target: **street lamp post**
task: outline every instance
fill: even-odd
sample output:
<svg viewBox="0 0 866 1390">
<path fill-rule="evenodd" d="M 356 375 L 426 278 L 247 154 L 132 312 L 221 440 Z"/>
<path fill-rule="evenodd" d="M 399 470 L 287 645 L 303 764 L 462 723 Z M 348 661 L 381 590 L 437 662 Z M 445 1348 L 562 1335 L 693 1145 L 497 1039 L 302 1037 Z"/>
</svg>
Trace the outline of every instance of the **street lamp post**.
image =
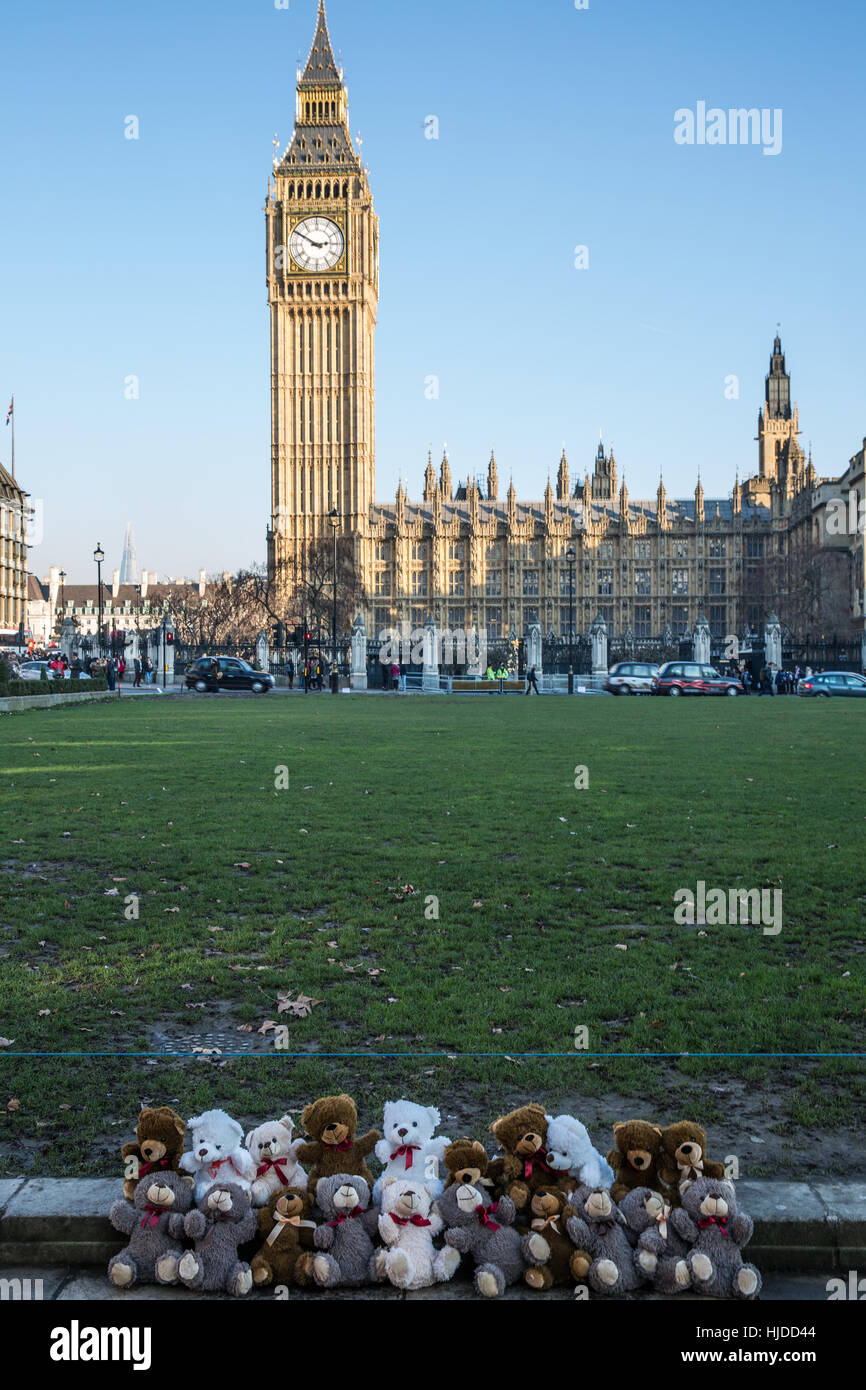
<svg viewBox="0 0 866 1390">
<path fill-rule="evenodd" d="M 573 547 L 569 547 L 565 556 L 569 566 L 569 656 L 568 679 L 568 694 L 574 694 L 573 654 L 574 632 L 574 570 L 576 555 Z"/>
<path fill-rule="evenodd" d="M 100 657 L 103 655 L 102 632 L 103 610 L 103 594 L 101 574 L 101 569 L 105 556 L 100 544 L 101 543 L 97 543 L 97 547 L 93 553 L 93 557 L 97 565 L 98 577 L 98 645 L 97 649 Z"/>
<path fill-rule="evenodd" d="M 336 694 L 338 690 L 337 661 L 337 541 L 340 518 L 335 506 L 329 514 L 329 519 L 333 529 L 334 543 L 332 634 L 333 663 L 332 668 L 332 692 Z"/>
</svg>

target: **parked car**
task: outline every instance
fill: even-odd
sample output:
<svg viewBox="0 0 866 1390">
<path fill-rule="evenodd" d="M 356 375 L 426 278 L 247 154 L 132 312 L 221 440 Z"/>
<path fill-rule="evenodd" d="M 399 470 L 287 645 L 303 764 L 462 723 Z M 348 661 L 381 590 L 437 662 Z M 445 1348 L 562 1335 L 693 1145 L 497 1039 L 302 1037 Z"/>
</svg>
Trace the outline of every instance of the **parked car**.
<svg viewBox="0 0 866 1390">
<path fill-rule="evenodd" d="M 222 690 L 250 690 L 255 693 L 266 693 L 274 687 L 274 677 L 267 673 L 257 671 L 241 658 L 221 657 L 200 657 L 187 671 L 185 677 L 186 687 L 201 692 L 216 692 Z"/>
<path fill-rule="evenodd" d="M 50 668 L 47 661 L 31 659 L 21 664 L 19 678 L 25 680 L 41 680 L 41 673 L 44 668 L 48 680 L 59 678 L 71 679 L 71 672 L 68 668 L 63 672 L 56 672 Z M 91 679 L 90 674 L 82 671 L 78 679 Z"/>
<path fill-rule="evenodd" d="M 807 697 L 828 697 L 832 696 L 853 697 L 866 697 L 866 677 L 854 673 L 830 671 L 818 673 L 807 678 L 801 677 L 798 688 L 798 694 Z"/>
<path fill-rule="evenodd" d="M 627 661 L 615 664 L 609 671 L 604 688 L 612 694 L 625 695 L 640 693 L 651 693 L 652 679 L 657 673 L 659 667 L 652 663 Z"/>
<path fill-rule="evenodd" d="M 686 661 L 677 661 L 664 664 L 652 681 L 652 693 L 656 695 L 719 695 L 736 696 L 744 693 L 744 687 L 738 678 L 722 675 L 712 666 Z"/>
</svg>

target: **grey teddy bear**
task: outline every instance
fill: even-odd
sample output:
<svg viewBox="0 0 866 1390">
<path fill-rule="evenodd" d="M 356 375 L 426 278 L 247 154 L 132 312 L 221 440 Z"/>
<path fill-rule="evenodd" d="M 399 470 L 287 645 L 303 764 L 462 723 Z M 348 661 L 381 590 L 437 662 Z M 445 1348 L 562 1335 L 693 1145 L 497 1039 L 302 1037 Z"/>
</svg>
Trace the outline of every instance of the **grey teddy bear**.
<svg viewBox="0 0 866 1390">
<path fill-rule="evenodd" d="M 690 1246 L 687 1260 L 693 1286 L 699 1292 L 715 1296 L 749 1299 L 756 1298 L 762 1287 L 761 1275 L 755 1266 L 742 1261 L 741 1249 L 748 1243 L 753 1231 L 752 1218 L 738 1211 L 733 1183 L 728 1180 L 701 1178 L 688 1187 L 682 1197 L 682 1207 L 675 1210 L 671 1219 L 677 1232 Z"/>
<path fill-rule="evenodd" d="M 455 1182 L 437 1199 L 436 1206 L 446 1227 L 444 1237 L 447 1245 L 461 1253 L 471 1255 L 475 1263 L 475 1289 L 483 1297 L 496 1297 L 502 1294 L 507 1286 L 520 1279 L 529 1260 L 541 1265 L 549 1256 L 549 1245 L 538 1232 L 528 1232 L 524 1238 L 513 1226 L 516 1215 L 515 1205 L 509 1197 L 503 1196 L 494 1204 L 485 1189 L 466 1183 Z"/>
<path fill-rule="evenodd" d="M 238 1297 L 248 1293 L 253 1284 L 250 1265 L 238 1259 L 238 1247 L 254 1237 L 258 1228 L 257 1214 L 251 1208 L 249 1192 L 232 1182 L 220 1182 L 212 1185 L 201 1197 L 197 1209 L 190 1212 L 184 1222 L 184 1233 L 195 1241 L 194 1250 L 183 1255 L 178 1266 L 178 1278 L 187 1288 L 209 1291 L 226 1291 Z"/>
<path fill-rule="evenodd" d="M 619 1204 L 619 1210 L 637 1241 L 634 1259 L 637 1273 L 651 1281 L 654 1288 L 663 1293 L 675 1294 L 690 1288 L 691 1278 L 686 1258 L 689 1248 L 688 1244 L 676 1230 L 671 1219 L 673 1209 L 658 1192 L 643 1187 L 633 1189 Z"/>
<path fill-rule="evenodd" d="M 378 1232 L 379 1211 L 370 1207 L 370 1188 L 366 1180 L 356 1174 L 341 1173 L 319 1179 L 316 1188 L 316 1202 L 327 1220 L 314 1231 L 315 1254 L 312 1266 L 314 1279 L 319 1286 L 329 1288 L 340 1286 L 355 1287 L 380 1280 L 382 1276 L 377 1270 L 375 1252 L 372 1236 Z"/>
<path fill-rule="evenodd" d="M 634 1290 L 645 1282 L 645 1276 L 635 1264 L 633 1245 L 634 1233 L 629 1227 L 625 1217 L 618 1209 L 609 1192 L 602 1188 L 590 1188 L 584 1185 L 571 1193 L 570 1202 L 577 1214 L 569 1218 L 567 1225 L 568 1234 L 576 1246 L 589 1252 L 593 1258 L 587 1278 L 589 1285 L 595 1292 L 603 1294 L 617 1294 Z"/>
<path fill-rule="evenodd" d="M 126 1201 L 114 1202 L 110 1212 L 110 1221 L 115 1228 L 130 1237 L 128 1245 L 112 1258 L 108 1266 L 108 1277 L 117 1288 L 130 1288 L 137 1283 L 154 1283 L 173 1284 L 177 1282 L 185 1213 L 189 1212 L 192 1202 L 192 1189 L 181 1175 L 167 1171 L 142 1178 L 135 1186 L 132 1205 Z"/>
</svg>

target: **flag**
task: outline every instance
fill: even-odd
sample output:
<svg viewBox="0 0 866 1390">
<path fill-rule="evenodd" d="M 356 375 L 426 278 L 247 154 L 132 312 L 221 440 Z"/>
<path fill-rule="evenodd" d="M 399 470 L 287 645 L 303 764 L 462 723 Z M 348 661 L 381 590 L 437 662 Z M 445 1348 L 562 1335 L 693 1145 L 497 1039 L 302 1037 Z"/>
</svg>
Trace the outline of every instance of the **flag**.
<svg viewBox="0 0 866 1390">
<path fill-rule="evenodd" d="M 7 427 L 9 425 L 10 421 L 13 417 L 14 411 L 14 396 L 10 401 L 10 405 L 7 413 L 6 422 Z"/>
</svg>

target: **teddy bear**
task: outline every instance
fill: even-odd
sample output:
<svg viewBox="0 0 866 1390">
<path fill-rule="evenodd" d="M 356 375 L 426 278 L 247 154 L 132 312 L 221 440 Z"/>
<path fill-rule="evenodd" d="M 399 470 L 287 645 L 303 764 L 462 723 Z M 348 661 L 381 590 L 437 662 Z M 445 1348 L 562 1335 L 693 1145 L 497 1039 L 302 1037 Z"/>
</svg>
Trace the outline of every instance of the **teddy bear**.
<svg viewBox="0 0 866 1390">
<path fill-rule="evenodd" d="M 635 1260 L 636 1268 L 643 1277 L 650 1280 L 655 1290 L 667 1294 L 676 1294 L 690 1287 L 691 1279 L 686 1259 L 689 1246 L 675 1229 L 671 1220 L 672 1209 L 664 1195 L 645 1187 L 632 1189 L 619 1204 L 619 1211 L 624 1218 L 633 1245 L 636 1239 Z"/>
<path fill-rule="evenodd" d="M 312 1218 L 313 1200 L 307 1190 L 305 1177 L 302 1185 L 276 1189 L 271 1193 L 266 1206 L 257 1211 L 258 1233 L 263 1243 L 251 1262 L 252 1283 L 257 1287 L 271 1284 L 305 1286 L 313 1282 L 312 1264 L 316 1223 Z"/>
<path fill-rule="evenodd" d="M 440 1174 L 446 1148 L 451 1140 L 444 1136 L 434 1137 L 434 1131 L 441 1121 L 440 1112 L 434 1107 L 424 1107 L 410 1101 L 400 1100 L 384 1104 L 383 1131 L 384 1136 L 375 1146 L 375 1155 L 385 1167 L 373 1187 L 373 1203 L 380 1206 L 382 1186 L 387 1178 L 405 1178 L 423 1182 L 429 1187 L 434 1198 L 439 1196 L 444 1188 Z"/>
<path fill-rule="evenodd" d="M 680 1206 L 683 1188 L 700 1177 L 721 1179 L 725 1177 L 724 1165 L 707 1158 L 707 1140 L 705 1131 L 700 1125 L 689 1121 L 682 1121 L 666 1127 L 662 1132 L 662 1151 L 658 1163 L 659 1176 L 666 1189 L 672 1206 Z"/>
<path fill-rule="evenodd" d="M 446 1188 L 436 1204 L 444 1224 L 446 1244 L 461 1254 L 471 1255 L 475 1264 L 474 1286 L 479 1295 L 490 1298 L 500 1296 L 508 1285 L 515 1283 L 522 1275 L 526 1262 L 524 1248 L 540 1261 L 547 1258 L 550 1246 L 538 1232 L 527 1233 L 524 1239 L 514 1227 L 516 1211 L 513 1201 L 505 1195 L 493 1203 L 484 1188 L 456 1182 Z"/>
<path fill-rule="evenodd" d="M 554 1172 L 567 1175 L 569 1179 L 574 1179 L 572 1186 L 609 1187 L 614 1180 L 614 1173 L 607 1161 L 594 1147 L 585 1126 L 576 1118 L 568 1115 L 553 1116 L 547 1115 L 547 1160 Z"/>
<path fill-rule="evenodd" d="M 510 1198 L 519 1212 L 527 1206 L 531 1192 L 541 1186 L 553 1184 L 567 1187 L 567 1176 L 555 1174 L 548 1163 L 546 1154 L 547 1122 L 543 1106 L 531 1102 L 499 1118 L 490 1125 L 490 1129 L 504 1150 L 497 1186 L 499 1193 Z"/>
<path fill-rule="evenodd" d="M 549 1248 L 545 1260 L 539 1260 L 529 1248 L 524 1252 L 529 1265 L 524 1272 L 524 1281 L 531 1289 L 544 1290 L 557 1286 L 585 1280 L 593 1260 L 588 1251 L 575 1249 L 567 1230 L 567 1219 L 575 1213 L 569 1203 L 569 1195 L 556 1185 L 536 1189 L 530 1199 L 530 1231 L 540 1233 Z"/>
<path fill-rule="evenodd" d="M 449 1245 L 439 1252 L 434 1249 L 433 1238 L 443 1230 L 443 1223 L 427 1183 L 402 1178 L 384 1177 L 382 1181 L 381 1213 L 378 1220 L 378 1231 L 387 1248 L 376 1252 L 376 1269 L 380 1277 L 385 1277 L 396 1287 L 404 1289 L 421 1289 L 451 1279 L 460 1262 L 460 1253 Z"/>
<path fill-rule="evenodd" d="M 192 1204 L 192 1193 L 189 1182 L 173 1171 L 156 1172 L 141 1178 L 134 1188 L 132 1204 L 124 1200 L 113 1203 L 110 1213 L 110 1221 L 115 1228 L 130 1237 L 128 1245 L 112 1258 L 108 1266 L 108 1277 L 117 1288 L 130 1288 L 137 1283 L 176 1284 L 185 1216 Z"/>
<path fill-rule="evenodd" d="M 675 1230 L 689 1246 L 687 1261 L 693 1287 L 696 1291 L 713 1296 L 752 1299 L 758 1296 L 762 1286 L 761 1275 L 755 1266 L 743 1261 L 741 1251 L 751 1237 L 753 1230 L 752 1218 L 738 1211 L 734 1187 L 731 1181 L 702 1177 L 687 1186 L 682 1195 L 682 1206 L 673 1210 L 670 1218 Z"/>
<path fill-rule="evenodd" d="M 187 1288 L 211 1292 L 224 1291 L 236 1296 L 247 1295 L 253 1283 L 250 1265 L 238 1259 L 238 1248 L 254 1236 L 257 1228 L 257 1217 L 250 1204 L 249 1190 L 232 1181 L 220 1180 L 210 1185 L 184 1220 L 184 1234 L 195 1242 L 194 1249 L 185 1251 L 178 1265 L 178 1277 Z"/>
<path fill-rule="evenodd" d="M 567 1222 L 568 1233 L 575 1246 L 588 1252 L 593 1259 L 587 1277 L 590 1288 L 601 1294 L 617 1294 L 635 1289 L 645 1282 L 645 1277 L 635 1265 L 633 1248 L 626 1230 L 626 1223 L 607 1189 L 582 1186 L 571 1194 L 570 1201 L 575 1213 Z"/>
<path fill-rule="evenodd" d="M 655 1191 L 661 1191 L 663 1187 L 658 1172 L 658 1163 L 660 1155 L 662 1130 L 657 1126 L 641 1120 L 614 1123 L 615 1147 L 608 1152 L 607 1160 L 614 1171 L 615 1180 L 610 1189 L 613 1200 L 618 1203 L 632 1188 L 645 1186 Z"/>
<path fill-rule="evenodd" d="M 456 1182 L 477 1186 L 493 1187 L 495 1181 L 490 1175 L 491 1161 L 483 1145 L 466 1137 L 462 1137 L 449 1144 L 444 1152 L 444 1163 L 448 1174 L 445 1184 L 446 1188 Z M 501 1168 L 503 1160 L 498 1160 Z"/>
<path fill-rule="evenodd" d="M 198 1205 L 212 1185 L 230 1182 L 248 1192 L 255 1173 L 255 1165 L 249 1152 L 241 1146 L 243 1131 L 240 1125 L 221 1109 L 212 1109 L 188 1120 L 188 1128 L 191 1132 L 191 1150 L 183 1155 L 179 1164 L 181 1171 L 195 1174 L 194 1197 Z"/>
<path fill-rule="evenodd" d="M 265 1207 L 274 1192 L 292 1186 L 306 1185 L 307 1175 L 296 1159 L 296 1152 L 302 1141 L 293 1139 L 293 1122 L 288 1115 L 277 1121 L 269 1121 L 248 1132 L 244 1143 L 255 1165 L 255 1176 L 250 1189 L 253 1207 Z"/>
<path fill-rule="evenodd" d="M 363 1179 L 369 1190 L 373 1185 L 373 1179 L 365 1160 L 382 1136 L 378 1130 L 371 1130 L 361 1137 L 356 1139 L 357 1111 L 354 1101 L 347 1093 L 318 1099 L 304 1108 L 300 1120 L 310 1140 L 299 1145 L 295 1151 L 298 1162 L 312 1164 L 308 1178 L 308 1189 L 313 1196 L 317 1196 L 317 1183 L 321 1178 L 344 1174 L 354 1174 Z"/>
<path fill-rule="evenodd" d="M 122 1145 L 121 1153 L 124 1163 L 124 1196 L 132 1202 L 138 1180 L 157 1170 L 161 1173 L 177 1171 L 182 1152 L 186 1127 L 181 1117 L 169 1107 L 144 1107 L 139 1114 L 136 1131 L 136 1140 Z"/>
<path fill-rule="evenodd" d="M 314 1235 L 315 1253 L 312 1264 L 313 1277 L 320 1287 L 356 1287 L 382 1278 L 377 1265 L 373 1237 L 378 1232 L 379 1212 L 369 1206 L 370 1188 L 366 1180 L 355 1173 L 330 1174 L 317 1180 L 316 1201 L 326 1218 L 325 1223 L 317 1226 Z"/>
</svg>

